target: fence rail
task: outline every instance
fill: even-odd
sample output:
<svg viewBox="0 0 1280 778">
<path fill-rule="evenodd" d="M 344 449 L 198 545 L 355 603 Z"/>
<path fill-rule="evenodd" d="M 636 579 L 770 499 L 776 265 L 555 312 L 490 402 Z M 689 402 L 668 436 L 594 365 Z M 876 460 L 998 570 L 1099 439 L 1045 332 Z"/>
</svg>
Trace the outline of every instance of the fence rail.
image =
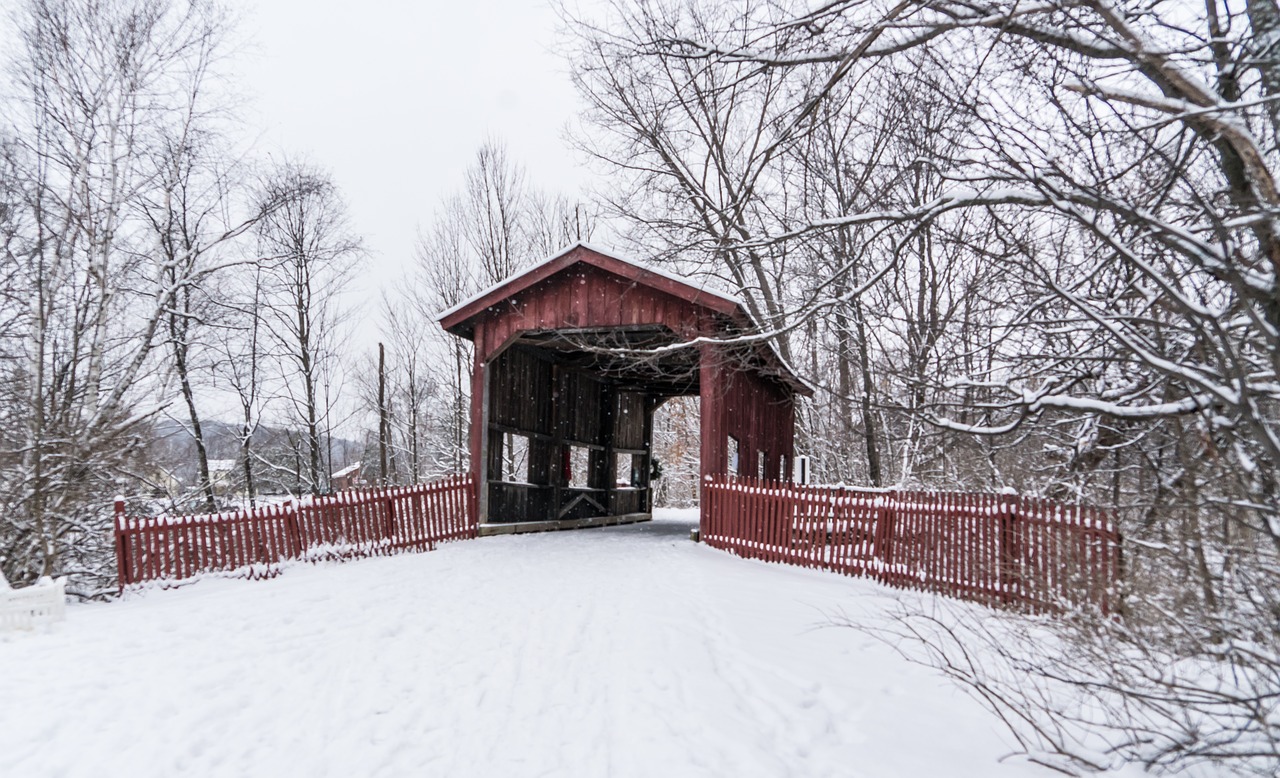
<svg viewBox="0 0 1280 778">
<path fill-rule="evenodd" d="M 1099 509 L 1011 495 L 959 493 L 861 491 L 842 487 L 811 487 L 746 479 L 704 482 L 702 496 L 701 535 L 708 544 L 743 556 L 870 577 L 894 587 L 918 589 L 989 604 L 1046 613 L 1088 603 L 1109 612 L 1115 605 L 1122 564 L 1121 539 L 1109 516 Z"/>
<path fill-rule="evenodd" d="M 231 513 L 178 516 L 136 517 L 127 515 L 122 499 L 115 504 L 115 538 L 120 589 L 148 581 L 182 581 L 215 571 L 245 578 L 275 577 L 283 561 L 344 559 L 388 554 L 403 550 L 432 550 L 438 542 L 476 537 L 477 529 L 471 504 L 475 491 L 469 474 L 408 487 L 350 491 Z"/>
</svg>

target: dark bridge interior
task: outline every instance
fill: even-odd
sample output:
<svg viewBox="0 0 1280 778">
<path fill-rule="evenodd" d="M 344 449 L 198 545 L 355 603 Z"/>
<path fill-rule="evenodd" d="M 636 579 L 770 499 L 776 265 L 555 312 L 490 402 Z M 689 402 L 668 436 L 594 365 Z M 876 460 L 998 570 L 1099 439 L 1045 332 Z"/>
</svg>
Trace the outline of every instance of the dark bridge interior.
<svg viewBox="0 0 1280 778">
<path fill-rule="evenodd" d="M 675 335 L 663 327 L 530 332 L 522 335 L 488 365 L 488 518 L 490 522 L 574 519 L 650 512 L 652 505 L 650 483 L 653 412 L 666 398 L 699 392 L 698 352 L 690 347 L 655 353 L 652 349 L 675 343 Z"/>
</svg>

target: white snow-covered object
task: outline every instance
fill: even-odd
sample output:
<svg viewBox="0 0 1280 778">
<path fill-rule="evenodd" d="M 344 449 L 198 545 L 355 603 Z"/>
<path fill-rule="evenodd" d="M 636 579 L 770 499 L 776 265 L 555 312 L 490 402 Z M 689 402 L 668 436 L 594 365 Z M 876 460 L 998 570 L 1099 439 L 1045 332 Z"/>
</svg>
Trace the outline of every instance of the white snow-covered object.
<svg viewBox="0 0 1280 778">
<path fill-rule="evenodd" d="M 0 632 L 22 629 L 31 629 L 63 619 L 65 615 L 65 578 L 53 579 L 45 577 L 32 586 L 13 590 L 0 573 Z"/>
</svg>

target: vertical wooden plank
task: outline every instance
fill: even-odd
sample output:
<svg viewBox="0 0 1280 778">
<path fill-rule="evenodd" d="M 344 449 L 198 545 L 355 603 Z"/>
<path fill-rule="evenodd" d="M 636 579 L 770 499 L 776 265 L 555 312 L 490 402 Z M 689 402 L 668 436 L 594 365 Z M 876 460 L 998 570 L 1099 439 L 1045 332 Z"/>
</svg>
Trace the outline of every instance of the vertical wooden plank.
<svg viewBox="0 0 1280 778">
<path fill-rule="evenodd" d="M 453 537 L 458 538 L 463 538 L 468 536 L 462 531 L 463 524 L 460 520 L 462 517 L 460 513 L 456 515 L 455 521 L 457 521 L 459 529 L 456 530 Z M 454 499 L 459 502 L 459 511 L 462 507 L 462 499 L 465 493 L 458 491 L 454 491 Z M 478 529 L 473 529 L 473 536 L 478 535 Z"/>
<path fill-rule="evenodd" d="M 951 507 L 951 525 L 954 536 L 951 557 L 953 591 L 958 598 L 965 598 L 967 593 L 965 569 L 966 513 L 968 494 L 962 493 L 957 493 L 952 496 Z"/>
<path fill-rule="evenodd" d="M 147 530 L 149 549 L 149 580 L 158 580 L 164 577 L 165 571 L 163 565 L 162 540 L 160 535 L 158 518 L 150 518 L 147 522 Z"/>
<path fill-rule="evenodd" d="M 1030 523 L 1020 510 L 1012 514 L 1013 523 L 1014 546 L 1011 556 L 1013 564 L 1013 575 L 1012 579 L 1013 599 L 1015 605 L 1024 606 L 1029 603 L 1027 584 L 1028 571 L 1026 563 L 1027 540 L 1026 533 L 1027 528 Z M 1040 512 L 1035 510 L 1029 515 L 1034 516 Z"/>
<path fill-rule="evenodd" d="M 146 552 L 141 531 L 140 520 L 136 517 L 126 517 L 126 521 L 129 528 L 128 540 L 129 558 L 129 583 L 139 583 L 145 580 L 145 573 L 144 564 L 146 556 Z"/>
<path fill-rule="evenodd" d="M 181 580 L 185 571 L 184 561 L 182 557 L 181 531 L 187 517 L 183 516 L 165 522 L 165 529 L 166 545 L 169 556 L 169 579 L 174 580 Z"/>
<path fill-rule="evenodd" d="M 419 536 L 428 549 L 434 548 L 433 538 L 430 530 L 426 508 L 427 493 L 430 487 L 427 483 L 414 487 L 414 507 Z"/>
<path fill-rule="evenodd" d="M 184 567 L 184 577 L 192 577 L 200 572 L 198 561 L 198 546 L 196 538 L 197 526 L 196 517 L 188 516 L 182 527 Z"/>
<path fill-rule="evenodd" d="M 758 559 L 767 560 L 767 526 L 772 508 L 773 499 L 767 481 L 763 479 L 757 479 L 757 499 L 759 503 L 758 514 L 758 521 L 756 529 L 756 553 Z"/>
<path fill-rule="evenodd" d="M 1099 576 L 1099 562 L 1096 547 L 1095 538 L 1097 534 L 1092 523 L 1087 516 L 1081 516 L 1077 523 L 1079 527 L 1078 531 L 1086 538 L 1085 543 L 1086 552 L 1084 557 L 1081 561 L 1080 588 L 1079 599 L 1081 603 L 1095 606 L 1102 600 L 1097 584 Z"/>
<path fill-rule="evenodd" d="M 934 515 L 933 519 L 935 551 L 934 555 L 936 571 L 935 576 L 935 591 L 946 596 L 955 597 L 949 562 L 953 534 L 950 530 L 950 493 L 940 492 L 934 494 Z"/>
<path fill-rule="evenodd" d="M 159 518 L 151 518 L 148 525 L 149 539 L 152 549 L 152 562 L 153 570 L 150 576 L 151 580 L 163 580 L 167 575 L 167 556 L 164 552 L 164 541 L 162 533 L 162 525 Z"/>
<path fill-rule="evenodd" d="M 394 506 L 400 540 L 405 547 L 420 550 L 426 550 L 426 543 L 424 535 L 420 530 L 418 522 L 417 503 L 417 486 L 397 488 Z"/>
<path fill-rule="evenodd" d="M 764 514 L 762 519 L 761 534 L 761 558 L 769 562 L 773 561 L 773 547 L 772 542 L 774 535 L 774 527 L 779 510 L 779 505 L 781 498 L 777 483 L 768 479 L 763 484 Z"/>
<path fill-rule="evenodd" d="M 726 475 L 724 479 L 723 500 L 721 505 L 719 535 L 722 548 L 728 551 L 732 551 L 732 534 L 734 530 L 734 513 L 738 505 L 737 484 L 732 475 Z"/>
<path fill-rule="evenodd" d="M 121 594 L 129 581 L 129 557 L 126 547 L 125 535 L 127 519 L 125 513 L 125 504 L 123 498 L 118 497 L 114 500 L 113 509 L 113 523 L 114 537 L 117 560 L 117 571 L 118 589 Z"/>
<path fill-rule="evenodd" d="M 245 540 L 242 521 L 242 517 L 233 517 L 224 523 L 229 533 L 230 565 L 229 570 L 239 569 L 244 563 L 244 554 L 243 545 Z"/>
<path fill-rule="evenodd" d="M 446 481 L 431 488 L 424 504 L 428 525 L 428 533 L 432 540 L 439 542 L 453 539 L 458 536 L 459 519 L 458 512 L 460 507 L 455 501 L 458 494 L 456 482 Z"/>
<path fill-rule="evenodd" d="M 213 523 L 207 516 L 198 525 L 198 536 L 200 547 L 199 566 L 202 571 L 211 571 L 216 569 L 216 554 L 217 550 L 213 535 Z"/>
<path fill-rule="evenodd" d="M 272 511 L 255 512 L 254 517 L 259 526 L 262 541 L 261 554 L 265 572 L 264 576 L 269 577 L 271 568 L 277 559 L 277 541 Z"/>
<path fill-rule="evenodd" d="M 457 535 L 457 515 L 449 506 L 449 496 L 452 492 L 448 485 L 438 487 L 431 494 L 430 510 L 431 514 L 431 526 L 433 526 L 433 536 L 440 540 L 453 540 Z"/>
<path fill-rule="evenodd" d="M 438 496 L 438 510 L 440 511 L 441 527 L 442 534 L 450 539 L 458 537 L 456 529 L 457 523 L 457 510 L 455 503 L 457 492 L 450 489 L 444 489 Z"/>
<path fill-rule="evenodd" d="M 375 555 L 381 547 L 382 535 L 383 513 L 380 495 L 380 490 L 375 488 L 367 491 L 362 496 L 362 506 L 364 514 L 366 537 L 366 542 L 362 556 L 368 556 Z"/>
<path fill-rule="evenodd" d="M 959 515 L 959 506 L 960 494 L 954 493 L 947 493 L 944 518 L 944 527 L 948 537 L 948 541 L 945 558 L 946 566 L 947 591 L 950 596 L 958 598 L 962 596 L 959 581 L 958 551 L 960 538 Z"/>
<path fill-rule="evenodd" d="M 442 533 L 451 540 L 463 537 L 461 530 L 462 522 L 460 498 L 462 493 L 455 486 L 445 488 L 442 497 L 441 507 L 445 511 L 444 518 L 449 524 L 442 528 Z"/>
<path fill-rule="evenodd" d="M 248 514 L 236 516 L 233 520 L 237 529 L 238 548 L 240 556 L 238 560 L 237 569 L 241 570 L 241 574 L 247 575 L 248 571 L 244 569 L 254 561 L 254 538 L 252 521 Z"/>
<path fill-rule="evenodd" d="M 925 563 L 922 567 L 923 580 L 917 579 L 927 592 L 941 593 L 942 576 L 939 556 L 942 546 L 938 525 L 939 515 L 939 495 L 935 492 L 924 492 L 922 519 L 924 543 L 923 551 Z"/>
<path fill-rule="evenodd" d="M 990 595 L 989 604 L 994 607 L 1002 602 L 1003 594 L 1000 590 L 999 573 L 999 532 L 1003 522 L 1002 515 L 1004 508 L 1000 498 L 988 497 L 986 506 L 987 516 L 984 543 L 984 560 L 986 568 L 987 586 Z"/>
<path fill-rule="evenodd" d="M 960 494 L 952 491 L 942 495 L 942 511 L 940 525 L 945 536 L 946 544 L 944 548 L 942 558 L 945 579 L 944 590 L 948 596 L 959 598 L 961 596 L 958 585 L 956 549 L 960 538 L 957 520 Z"/>
<path fill-rule="evenodd" d="M 963 573 L 964 529 L 964 504 L 967 494 L 958 492 L 948 493 L 944 527 L 949 536 L 947 556 L 948 580 L 948 590 L 953 597 L 965 598 Z"/>
<path fill-rule="evenodd" d="M 774 492 L 772 481 L 761 479 L 760 483 L 760 525 L 756 531 L 760 546 L 759 550 L 760 558 L 768 562 L 774 552 L 769 544 L 773 530 L 773 519 L 774 505 L 777 501 L 777 496 Z"/>
<path fill-rule="evenodd" d="M 771 560 L 778 563 L 786 563 L 788 560 L 786 555 L 789 543 L 790 529 L 804 510 L 802 493 L 792 484 L 780 484 L 780 488 L 778 509 L 771 526 Z"/>
<path fill-rule="evenodd" d="M 215 569 L 221 571 L 229 570 L 230 550 L 231 539 L 227 523 L 220 521 L 209 522 L 210 534 L 214 548 L 214 557 Z"/>
<path fill-rule="evenodd" d="M 960 522 L 963 533 L 963 541 L 959 549 L 961 570 L 961 584 L 971 600 L 974 598 L 974 593 L 980 581 L 976 572 L 977 562 L 976 532 L 978 508 L 978 501 L 975 495 L 970 494 L 965 496 L 961 507 Z"/>
<path fill-rule="evenodd" d="M 352 496 L 351 507 L 355 521 L 356 533 L 356 542 L 349 553 L 358 555 L 362 549 L 366 548 L 371 541 L 372 527 L 369 512 L 369 506 L 362 493 L 358 493 Z"/>
<path fill-rule="evenodd" d="M 173 547 L 175 557 L 177 557 L 178 571 L 177 579 L 182 582 L 195 574 L 195 565 L 191 556 L 191 531 L 193 516 L 184 516 L 173 527 L 174 542 Z"/>
<path fill-rule="evenodd" d="M 700 478 L 699 495 L 699 536 L 702 542 L 714 547 L 714 535 L 715 517 L 717 509 L 716 504 L 718 496 L 718 489 L 715 484 Z"/>
<path fill-rule="evenodd" d="M 711 516 L 713 526 L 711 531 L 716 548 L 723 548 L 723 534 L 725 523 L 725 515 L 729 496 L 727 488 L 720 479 L 712 481 L 715 496 L 715 500 L 712 506 L 714 512 Z"/>
<path fill-rule="evenodd" d="M 967 543 L 969 536 L 968 530 L 969 520 L 969 503 L 970 497 L 967 493 L 957 496 L 955 503 L 954 525 L 957 531 L 953 562 L 955 573 L 956 588 L 959 595 L 967 596 L 969 590 L 968 585 L 968 566 Z"/>
<path fill-rule="evenodd" d="M 146 581 L 152 578 L 151 572 L 152 558 L 151 543 L 146 528 L 150 520 L 146 517 L 135 517 L 133 523 L 135 530 L 135 542 L 139 550 L 139 561 L 136 566 L 138 571 L 138 582 Z"/>
<path fill-rule="evenodd" d="M 447 479 L 425 486 L 421 498 L 421 505 L 424 527 L 424 533 L 429 543 L 442 542 L 450 538 L 453 526 L 441 520 L 439 516 L 439 507 L 442 503 L 447 493 L 456 488 L 452 480 Z"/>
<path fill-rule="evenodd" d="M 447 483 L 434 488 L 429 497 L 428 507 L 430 518 L 431 536 L 435 539 L 441 541 L 453 538 L 454 516 L 454 511 L 450 509 L 449 498 L 451 491 Z"/>
<path fill-rule="evenodd" d="M 753 524 L 754 558 L 763 559 L 764 539 L 763 532 L 768 499 L 762 479 L 756 477 L 755 482 L 754 500 L 756 504 L 755 513 L 755 520 Z"/>
<path fill-rule="evenodd" d="M 456 483 L 443 486 L 437 494 L 435 499 L 438 517 L 436 534 L 439 538 L 452 540 L 463 537 L 461 528 L 463 525 L 461 513 L 462 507 L 460 500 L 461 494 Z"/>
<path fill-rule="evenodd" d="M 727 494 L 729 500 L 723 517 L 724 521 L 723 533 L 726 549 L 736 554 L 736 536 L 739 512 L 741 503 L 740 482 L 730 474 L 728 479 L 729 487 Z"/>
<path fill-rule="evenodd" d="M 817 538 L 819 543 L 819 552 L 818 561 L 820 569 L 835 571 L 839 562 L 839 554 L 837 548 L 839 539 L 838 530 L 838 524 L 841 513 L 841 503 L 846 497 L 848 493 L 845 489 L 831 489 L 828 499 L 820 524 L 816 527 Z M 771 433 L 767 428 L 761 433 L 766 436 Z"/>
<path fill-rule="evenodd" d="M 428 549 L 428 541 L 421 520 L 419 496 L 421 488 L 418 484 L 401 490 L 399 508 L 406 543 L 411 544 L 413 548 Z"/>
<path fill-rule="evenodd" d="M 733 501 L 731 510 L 726 516 L 727 521 L 726 534 L 730 540 L 730 548 L 736 554 L 741 555 L 741 528 L 743 520 L 742 513 L 745 506 L 742 480 L 731 475 L 733 487 L 732 493 Z"/>
</svg>

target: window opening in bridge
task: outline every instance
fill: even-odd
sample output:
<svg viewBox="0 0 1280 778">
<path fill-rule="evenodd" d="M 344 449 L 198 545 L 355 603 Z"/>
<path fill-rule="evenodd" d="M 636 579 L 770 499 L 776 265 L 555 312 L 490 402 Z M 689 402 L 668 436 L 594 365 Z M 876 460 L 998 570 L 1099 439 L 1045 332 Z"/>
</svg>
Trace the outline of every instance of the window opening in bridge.
<svg viewBox="0 0 1280 778">
<path fill-rule="evenodd" d="M 502 481 L 514 483 L 529 483 L 529 460 L 530 440 L 527 436 L 511 433 L 504 433 L 502 437 Z"/>
<path fill-rule="evenodd" d="M 733 435 L 728 435 L 728 473 L 731 475 L 740 475 L 740 449 L 739 442 Z"/>
<path fill-rule="evenodd" d="M 767 453 L 763 450 L 758 450 L 757 455 L 757 478 L 761 480 L 765 478 L 767 462 Z"/>
<path fill-rule="evenodd" d="M 617 454 L 615 458 L 615 487 L 620 488 L 638 488 L 642 486 L 642 469 L 644 462 L 643 456 L 632 454 Z"/>
<path fill-rule="evenodd" d="M 584 489 L 590 487 L 590 450 L 583 446 L 571 445 L 568 468 L 568 487 Z"/>
</svg>

